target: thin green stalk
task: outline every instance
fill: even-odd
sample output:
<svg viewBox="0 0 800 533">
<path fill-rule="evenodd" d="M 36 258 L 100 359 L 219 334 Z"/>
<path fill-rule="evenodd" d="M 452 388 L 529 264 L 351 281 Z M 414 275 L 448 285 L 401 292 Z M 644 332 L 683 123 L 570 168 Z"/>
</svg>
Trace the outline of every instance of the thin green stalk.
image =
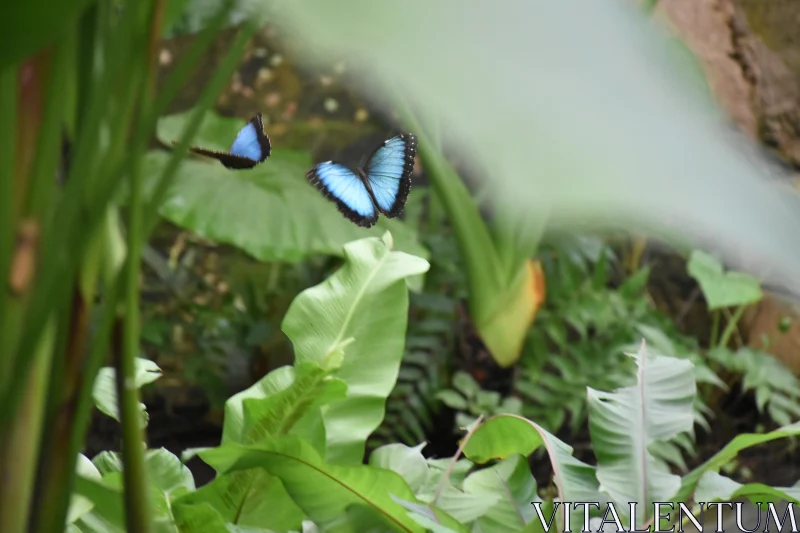
<svg viewBox="0 0 800 533">
<path fill-rule="evenodd" d="M 225 0 L 216 15 L 209 21 L 207 26 L 198 35 L 171 75 L 166 79 L 156 98 L 151 114 L 147 119 L 153 123 L 165 112 L 184 83 L 205 57 L 207 51 L 219 35 L 220 31 L 224 28 L 234 4 L 232 0 Z"/>
<path fill-rule="evenodd" d="M 720 315 L 720 311 L 715 309 L 712 313 L 712 326 L 710 336 L 709 347 L 713 347 L 717 346 L 717 340 L 719 335 Z"/>
<path fill-rule="evenodd" d="M 96 60 L 96 53 L 100 37 L 98 31 L 102 1 L 89 6 L 82 15 L 79 24 L 79 38 L 77 50 L 77 89 L 76 118 L 77 124 L 81 124 L 88 114 L 94 91 L 96 72 L 95 66 Z"/>
<path fill-rule="evenodd" d="M 282 267 L 282 263 L 276 261 L 272 261 L 268 267 L 268 277 L 266 287 L 267 285 L 267 294 L 272 294 L 276 289 L 280 280 L 280 275 Z"/>
<path fill-rule="evenodd" d="M 492 240 L 485 223 L 467 190 L 454 170 L 446 163 L 441 155 L 431 149 L 437 143 L 429 139 L 427 132 L 401 97 L 397 94 L 394 100 L 401 108 L 400 113 L 404 120 L 419 138 L 418 152 L 430 177 L 432 186 L 447 213 L 457 240 L 467 271 L 467 281 L 469 288 L 469 299 L 470 317 L 476 323 L 480 324 L 491 314 L 498 294 L 503 292 L 503 275 Z"/>
<path fill-rule="evenodd" d="M 457 450 L 451 459 L 445 472 L 438 486 L 434 497 L 431 503 L 432 506 L 435 506 L 444 489 L 450 481 L 450 477 L 454 468 L 464 449 L 475 432 L 482 424 L 484 416 L 482 413 L 472 424 L 465 437 L 460 442 Z"/>
<path fill-rule="evenodd" d="M 723 332 L 718 345 L 719 347 L 723 348 L 727 346 L 733 333 L 735 332 L 737 325 L 741 318 L 746 308 L 746 305 L 739 305 L 733 315 L 728 322 Z"/>
<path fill-rule="evenodd" d="M 102 320 L 95 334 L 87 362 L 74 414 L 73 431 L 65 451 L 65 457 L 75 457 L 82 447 L 88 426 L 93 405 L 92 388 L 95 378 L 104 361 L 111 338 L 111 332 L 118 316 L 117 304 L 130 274 L 125 270 L 117 276 L 117 282 L 107 287 L 104 296 L 104 311 Z M 47 513 L 36 531 L 40 533 L 48 533 L 63 524 L 67 511 L 69 501 L 62 496 L 69 493 L 75 481 L 75 472 L 71 464 L 65 463 L 54 469 L 44 487 L 41 503 L 45 508 L 53 509 L 53 513 Z M 217 98 L 242 52 L 247 41 L 258 28 L 250 28 L 230 50 L 202 93 L 198 106 L 198 118 L 201 119 L 206 107 L 210 106 Z M 202 42 L 195 42 L 191 48 L 195 53 L 190 52 L 181 64 L 194 60 L 199 61 L 203 56 L 202 52 L 212 43 L 213 39 L 207 38 Z M 190 72 L 190 67 L 179 72 L 175 72 L 170 78 L 174 83 L 166 83 L 172 89 L 160 91 L 160 98 L 171 91 L 173 98 L 180 85 L 179 80 Z M 193 125 L 188 125 L 184 133 L 187 140 L 186 147 L 200 124 L 199 120 Z M 143 243 L 158 220 L 153 220 L 146 235 L 141 235 Z M 222 18 L 230 7 L 230 3 L 219 12 L 218 18 Z M 171 175 L 165 172 L 161 177 L 168 185 Z M 142 157 L 137 153 L 122 163 L 129 164 L 133 159 Z M 122 267 L 127 270 L 128 263 Z"/>
<path fill-rule="evenodd" d="M 76 39 L 74 32 L 70 31 L 54 50 L 48 75 L 43 83 L 47 90 L 44 95 L 43 106 L 44 110 L 36 146 L 36 156 L 33 162 L 30 183 L 28 188 L 26 216 L 38 222 L 40 227 L 46 227 L 51 214 L 56 188 L 55 176 L 62 163 L 62 144 L 63 126 L 65 122 L 65 110 L 71 107 L 67 100 L 72 91 L 67 88 L 69 81 L 69 70 L 73 65 L 73 57 Z M 48 421 L 57 403 L 64 385 L 61 378 L 64 365 L 63 349 L 66 343 L 60 342 L 70 316 L 66 305 L 64 314 L 56 307 L 51 316 L 59 318 L 57 341 L 50 353 L 54 360 L 47 365 L 52 369 L 46 395 L 48 416 L 44 419 Z M 47 434 L 52 428 L 49 423 L 42 434 Z M 37 273 L 47 265 L 35 265 Z M 43 466 L 40 460 L 39 469 Z"/>
<path fill-rule="evenodd" d="M 144 244 L 143 226 L 142 157 L 134 157 L 130 171 L 130 193 L 128 233 L 128 253 L 125 272 L 125 313 L 123 318 L 124 332 L 122 353 L 117 352 L 115 360 L 117 389 L 122 431 L 122 447 L 125 515 L 128 531 L 147 533 L 154 530 L 148 488 L 148 474 L 145 465 L 143 442 L 147 442 L 142 429 L 139 409 L 140 395 L 135 379 L 136 367 L 135 363 L 140 351 L 140 301 L 139 286 L 142 248 Z M 151 10 L 147 10 L 149 24 L 147 44 L 145 49 L 144 68 L 142 72 L 139 114 L 133 141 L 134 153 L 140 156 L 145 150 L 144 140 L 147 129 L 144 119 L 153 102 L 156 44 L 161 34 L 165 0 L 155 0 Z"/>
<path fill-rule="evenodd" d="M 541 210 L 534 205 L 529 212 L 523 213 L 502 209 L 502 202 L 497 202 L 492 224 L 495 229 L 495 247 L 505 275 L 504 280 L 506 286 L 511 287 L 525 266 L 525 262 L 533 257 L 537 249 L 545 228 L 547 217 L 547 211 Z"/>
<path fill-rule="evenodd" d="M 101 221 L 105 206 L 118 185 L 119 170 L 131 167 L 129 160 L 117 162 L 110 174 L 100 174 L 96 163 L 100 129 L 111 101 L 113 83 L 119 82 L 119 74 L 129 67 L 128 53 L 136 17 L 122 17 L 120 26 L 111 27 L 106 3 L 101 2 L 97 19 L 99 24 L 98 32 L 103 58 L 99 63 L 100 75 L 87 77 L 92 83 L 92 97 L 81 123 L 74 146 L 73 163 L 67 178 L 62 204 L 54 219 L 58 221 L 58 240 L 47 231 L 48 240 L 44 243 L 43 261 L 52 264 L 62 260 L 63 256 L 74 257 L 81 255 L 86 243 L 86 238 L 75 244 L 76 235 L 92 234 L 90 230 Z M 29 324 L 21 347 L 23 352 L 30 349 L 43 323 L 44 311 L 53 301 L 67 299 L 69 292 L 63 289 L 57 269 L 50 269 L 40 281 L 36 299 L 31 306 Z M 165 106 L 172 99 L 191 68 L 174 72 L 163 91 L 156 107 Z M 202 52 L 211 42 L 209 32 L 198 44 L 190 49 L 190 59 L 199 63 L 203 56 Z M 16 375 L 23 375 L 27 370 L 27 359 L 21 358 L 12 373 Z M 93 200 L 80 212 L 85 188 Z M 0 398 L 3 403 L 14 402 L 14 389 Z M 0 412 L 0 431 L 5 423 L 4 412 Z M 227 13 L 231 6 L 228 1 L 219 13 Z M 83 57 L 83 61 L 95 65 L 94 58 Z M 131 149 L 130 158 L 138 157 L 138 153 Z M 104 176 L 104 180 L 97 184 L 96 175 Z M 91 220 L 78 220 L 81 214 Z"/>
<path fill-rule="evenodd" d="M 139 151 L 131 150 L 131 146 L 144 146 L 156 125 L 157 120 L 166 110 L 190 75 L 197 67 L 223 26 L 233 3 L 227 0 L 211 23 L 192 44 L 184 58 L 166 80 L 163 87 L 159 89 L 154 101 L 141 109 L 142 117 L 133 139 L 116 137 L 111 148 L 116 155 L 127 154 L 123 159 L 110 157 L 105 160 L 105 170 L 100 175 L 119 175 L 131 166 L 134 158 L 140 157 Z M 107 203 L 117 189 L 115 181 L 107 180 L 98 184 L 94 194 L 89 200 L 89 207 L 93 213 L 95 209 L 104 209 Z M 222 88 L 221 84 L 217 90 L 212 90 L 213 95 L 208 105 L 212 105 Z M 231 76 L 232 72 L 223 79 L 223 84 Z M 189 142 L 194 135 L 195 128 L 189 137 Z M 152 85 L 152 79 L 145 84 Z M 145 216 L 145 221 L 149 220 L 149 216 Z M 198 109 L 204 107 L 198 104 Z M 243 50 L 237 58 L 243 54 Z"/>
<path fill-rule="evenodd" d="M 91 98 L 85 115 L 81 119 L 75 142 L 72 163 L 60 204 L 53 219 L 53 226 L 59 231 L 46 231 L 42 251 L 42 264 L 54 265 L 73 262 L 84 255 L 89 236 L 103 219 L 107 204 L 120 182 L 119 176 L 122 169 L 130 168 L 128 160 L 104 167 L 113 169 L 111 173 L 100 173 L 101 167 L 97 164 L 100 128 L 104 124 L 118 124 L 116 109 L 132 109 L 136 92 L 129 92 L 122 102 L 112 99 L 113 89 L 121 82 L 119 75 L 131 69 L 130 50 L 133 42 L 137 41 L 136 23 L 139 18 L 135 16 L 119 17 L 118 24 L 112 26 L 107 3 L 101 1 L 98 17 L 98 38 L 103 56 L 97 63 L 91 58 L 83 58 L 85 62 L 97 66 L 100 74 L 88 77 L 93 85 Z M 27 353 L 36 340 L 51 305 L 65 302 L 70 294 L 70 285 L 62 283 L 63 271 L 52 266 L 43 272 L 27 314 L 25 334 L 20 345 L 20 353 Z M 15 380 L 8 391 L 0 390 L 0 405 L 7 405 L 10 409 L 0 411 L 0 433 L 8 420 L 7 413 L 14 410 L 22 380 Z M 23 377 L 28 370 L 29 358 L 18 358 L 10 374 Z M 135 149 L 130 149 L 130 159 L 140 156 Z M 98 201 L 86 203 L 85 192 Z M 117 143 L 121 152 L 125 143 Z M 97 175 L 104 177 L 98 185 Z M 122 89 L 127 89 L 131 84 L 125 83 Z"/>
<path fill-rule="evenodd" d="M 11 311 L 12 296 L 8 294 L 7 283 L 14 246 L 15 230 L 14 209 L 14 184 L 17 134 L 17 110 L 18 72 L 16 66 L 0 70 L 0 138 L 5 139 L 0 145 L 0 339 L 3 339 L 3 352 L 0 356 L 0 392 L 4 390 L 6 377 L 11 375 L 10 369 L 13 365 L 14 345 L 9 340 L 13 332 L 19 332 L 18 313 Z"/>
<path fill-rule="evenodd" d="M 10 533 L 28 533 L 28 521 L 31 514 L 32 489 L 34 485 L 40 440 L 40 436 L 47 398 L 47 380 L 49 373 L 57 322 L 51 320 L 46 327 L 38 345 L 32 356 L 32 369 L 26 381 L 25 393 L 15 418 L 14 426 L 6 436 L 4 455 L 0 460 L 4 466 L 4 470 L 0 487 L 0 531 Z"/>
<path fill-rule="evenodd" d="M 56 188 L 55 176 L 62 159 L 61 143 L 64 124 L 64 110 L 70 107 L 66 101 L 69 92 L 66 87 L 75 46 L 75 36 L 73 32 L 69 32 L 54 50 L 50 71 L 45 81 L 47 90 L 44 96 L 42 121 L 40 127 L 27 198 L 27 214 L 40 222 L 45 228 L 45 220 L 50 216 L 53 196 Z"/>
<path fill-rule="evenodd" d="M 35 140 L 35 156 L 32 161 L 30 174 L 27 180 L 26 194 L 22 216 L 40 229 L 46 225 L 55 187 L 55 177 L 61 154 L 61 130 L 66 93 L 64 89 L 67 80 L 71 49 L 68 36 L 61 45 L 52 49 L 49 61 L 40 63 L 43 68 L 38 74 L 42 89 L 47 88 L 41 96 L 41 116 L 32 107 L 24 111 L 32 116 L 40 116 L 39 126 Z M 14 344 L 19 337 L 23 325 L 22 318 L 27 297 L 26 293 L 10 296 L 8 309 L 12 311 L 5 320 L 4 328 L 10 326 L 7 332 L 10 346 L 5 347 L 9 358 L 29 357 L 28 353 L 16 353 Z M 23 267 L 33 273 L 42 269 L 34 259 L 38 243 L 34 241 L 28 244 L 29 250 L 30 257 L 29 264 Z M 37 427 L 31 427 L 25 429 L 38 435 L 41 430 Z M 34 416 L 29 423 L 41 423 L 42 419 Z M 58 350 L 51 350 L 48 356 L 52 357 Z M 52 398 L 45 390 L 43 398 Z M 45 365 L 49 368 L 52 363 L 48 361 Z"/>
<path fill-rule="evenodd" d="M 87 213 L 83 208 L 84 187 L 93 182 L 96 171 L 95 161 L 99 144 L 99 135 L 103 119 L 108 111 L 113 92 L 113 82 L 119 80 L 118 75 L 125 69 L 131 69 L 128 51 L 136 17 L 120 17 L 120 25 L 110 36 L 107 45 L 110 52 L 104 59 L 104 70 L 98 81 L 96 97 L 92 101 L 86 120 L 80 127 L 75 146 L 74 158 L 63 189 L 61 199 L 49 224 L 44 227 L 40 264 L 47 265 L 37 278 L 37 284 L 25 317 L 25 328 L 18 353 L 25 354 L 33 350 L 53 306 L 59 307 L 65 303 L 71 292 L 71 285 L 63 283 L 65 272 L 61 265 L 73 266 L 83 255 L 93 224 L 82 224 L 88 216 L 100 221 L 103 213 Z M 0 434 L 4 429 L 17 404 L 19 395 L 29 369 L 30 357 L 16 357 L 11 374 L 16 378 L 0 399 L 0 404 L 7 408 L 0 410 Z"/>
<path fill-rule="evenodd" d="M 71 404 L 66 400 L 80 384 L 82 373 L 80 354 L 75 354 L 86 331 L 78 327 L 86 315 L 78 290 L 68 308 L 53 313 L 58 319 L 58 331 L 54 347 L 47 392 L 47 400 L 46 417 L 44 421 L 37 469 L 37 480 L 34 494 L 35 508 L 41 508 L 42 494 L 47 489 L 48 483 L 52 478 L 53 469 L 61 467 L 61 462 L 70 463 L 63 468 L 75 468 L 74 456 L 66 458 L 63 446 L 53 446 L 52 443 L 61 443 L 67 441 L 73 429 L 69 415 Z M 49 513 L 34 513 L 30 520 L 29 531 L 36 531 L 40 521 Z M 63 487 L 53 486 L 59 489 L 62 499 L 65 494 Z M 54 508 L 48 505 L 48 510 Z"/>
<path fill-rule="evenodd" d="M 198 102 L 196 109 L 187 123 L 179 140 L 174 148 L 170 159 L 159 177 L 152 196 L 146 210 L 144 218 L 144 236 L 148 237 L 156 227 L 159 221 L 158 211 L 171 184 L 174 176 L 183 158 L 187 153 L 189 144 L 200 125 L 208 108 L 210 108 L 236 68 L 238 59 L 242 57 L 247 44 L 259 29 L 257 25 L 249 23 L 239 31 L 227 53 L 223 58 L 217 70 L 208 83 Z"/>
<path fill-rule="evenodd" d="M 137 158 L 131 171 L 131 199 L 129 207 L 128 242 L 128 255 L 126 273 L 124 331 L 123 354 L 117 354 L 116 368 L 117 390 L 120 406 L 120 420 L 122 428 L 122 453 L 124 465 L 123 474 L 125 489 L 124 493 L 126 522 L 128 531 L 147 533 L 152 531 L 152 527 L 146 470 L 144 461 L 143 434 L 140 423 L 139 404 L 139 390 L 135 382 L 135 360 L 139 353 L 140 332 L 139 293 L 139 282 L 142 244 L 142 213 L 143 209 L 142 190 L 141 159 Z"/>
<path fill-rule="evenodd" d="M 34 531 L 41 533 L 57 532 L 65 521 L 69 504 L 69 499 L 75 479 L 75 467 L 68 459 L 76 457 L 83 447 L 90 420 L 90 416 L 94 405 L 93 395 L 93 386 L 95 379 L 107 356 L 111 338 L 112 328 L 117 320 L 117 305 L 127 276 L 124 269 L 117 277 L 117 281 L 105 290 L 102 317 L 92 344 L 81 379 L 77 402 L 74 409 L 74 421 L 68 444 L 63 453 L 58 453 L 58 461 L 54 463 L 50 470 L 48 479 L 44 482 L 39 503 L 41 507 L 51 511 L 43 513 L 38 517 L 40 521 L 36 521 Z"/>
</svg>

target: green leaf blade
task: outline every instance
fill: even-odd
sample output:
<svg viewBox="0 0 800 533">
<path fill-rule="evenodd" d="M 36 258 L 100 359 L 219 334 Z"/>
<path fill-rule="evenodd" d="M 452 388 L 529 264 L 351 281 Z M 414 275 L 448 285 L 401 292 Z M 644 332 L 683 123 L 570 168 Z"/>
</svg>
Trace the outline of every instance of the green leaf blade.
<svg viewBox="0 0 800 533">
<path fill-rule="evenodd" d="M 392 496 L 408 501 L 417 502 L 415 496 L 403 479 L 396 473 L 363 465 L 355 466 L 343 466 L 326 464 L 308 443 L 295 437 L 274 440 L 267 445 L 257 446 L 243 446 L 231 444 L 199 453 L 203 459 L 221 473 L 260 468 L 279 478 L 292 498 L 315 523 L 322 524 L 331 523 L 342 516 L 350 505 L 365 505 L 378 512 L 395 524 L 398 530 L 423 533 L 424 529 L 407 516 L 406 510 L 394 500 Z"/>
<path fill-rule="evenodd" d="M 589 389 L 589 426 L 594 451 L 598 461 L 597 480 L 621 510 L 631 502 L 637 502 L 646 508 L 656 501 L 669 501 L 679 490 L 681 481 L 679 477 L 670 473 L 663 460 L 657 459 L 647 448 L 654 442 L 671 440 L 680 434 L 692 430 L 694 421 L 693 406 L 696 390 L 693 366 L 690 361 L 646 353 L 643 344 L 639 353 L 633 354 L 639 369 L 636 385 L 619 389 L 612 393 Z M 648 519 L 646 515 L 636 517 L 642 522 Z"/>
<path fill-rule="evenodd" d="M 693 250 L 687 265 L 688 273 L 699 282 L 710 310 L 714 310 L 732 306 L 748 305 L 759 301 L 763 296 L 759 281 L 750 275 L 738 272 L 724 272 L 722 264 L 709 254 L 699 250 Z"/>
<path fill-rule="evenodd" d="M 306 290 L 295 299 L 284 318 L 282 329 L 294 344 L 296 361 L 320 364 L 344 350 L 344 358 L 336 376 L 348 385 L 348 398 L 328 407 L 324 416 L 328 447 L 326 459 L 332 462 L 361 463 L 366 439 L 379 425 L 384 415 L 385 401 L 395 384 L 404 350 L 408 303 L 407 277 L 423 273 L 430 267 L 424 259 L 391 250 L 391 240 L 388 236 L 383 239 L 369 238 L 353 242 L 345 246 L 346 264 L 324 283 Z"/>
<path fill-rule="evenodd" d="M 98 373 L 93 386 L 93 398 L 98 409 L 105 414 L 119 421 L 119 411 L 116 388 L 115 368 L 111 367 L 103 367 Z M 161 376 L 161 370 L 153 361 L 143 358 L 136 358 L 135 386 L 139 388 L 156 380 Z M 147 415 L 144 404 L 140 404 L 143 428 L 147 423 Z"/>
<path fill-rule="evenodd" d="M 559 489 L 562 501 L 604 501 L 603 495 L 599 493 L 599 486 L 595 477 L 595 468 L 580 461 L 572 456 L 572 448 L 533 422 L 516 415 L 498 415 L 489 419 L 474 432 L 463 450 L 466 457 L 478 463 L 483 463 L 493 459 L 506 459 L 516 454 L 529 455 L 543 445 L 546 449 L 555 474 L 555 482 Z"/>
</svg>

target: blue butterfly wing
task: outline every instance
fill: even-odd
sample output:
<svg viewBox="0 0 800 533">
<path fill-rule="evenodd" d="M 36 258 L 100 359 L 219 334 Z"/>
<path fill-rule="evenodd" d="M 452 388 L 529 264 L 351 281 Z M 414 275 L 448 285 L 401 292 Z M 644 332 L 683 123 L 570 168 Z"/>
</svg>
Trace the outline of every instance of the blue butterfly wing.
<svg viewBox="0 0 800 533">
<path fill-rule="evenodd" d="M 268 136 L 264 133 L 263 128 L 262 115 L 258 113 L 241 129 L 233 143 L 230 150 L 231 155 L 248 159 L 255 162 L 262 162 L 270 155 L 271 147 Z"/>
<path fill-rule="evenodd" d="M 252 123 L 248 122 L 239 132 L 230 149 L 231 154 L 257 161 L 261 155 L 261 149 L 259 144 L 255 127 Z"/>
<path fill-rule="evenodd" d="M 378 215 L 374 202 L 362 179 L 354 170 L 335 162 L 328 161 L 315 165 L 307 174 L 310 183 L 319 189 L 325 197 L 335 202 L 340 212 L 360 226 L 371 227 L 376 222 Z"/>
<path fill-rule="evenodd" d="M 271 155 L 271 144 L 269 138 L 264 131 L 261 113 L 257 113 L 239 132 L 229 152 L 216 151 L 193 146 L 188 149 L 192 152 L 219 160 L 227 169 L 249 169 L 264 161 Z"/>
<path fill-rule="evenodd" d="M 380 211 L 390 218 L 396 217 L 401 213 L 410 190 L 411 181 L 410 176 L 414 166 L 414 159 L 417 149 L 417 138 L 411 134 L 402 134 L 388 140 L 373 153 L 366 166 L 365 171 L 369 183 L 376 203 Z"/>
</svg>

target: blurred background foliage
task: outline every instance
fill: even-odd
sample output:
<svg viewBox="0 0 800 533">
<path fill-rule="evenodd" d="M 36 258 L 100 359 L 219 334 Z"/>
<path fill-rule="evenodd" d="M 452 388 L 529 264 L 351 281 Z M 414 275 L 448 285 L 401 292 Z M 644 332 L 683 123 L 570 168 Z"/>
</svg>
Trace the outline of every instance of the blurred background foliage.
<svg viewBox="0 0 800 533">
<path fill-rule="evenodd" d="M 464 240 L 480 255 L 487 252 L 475 236 L 459 239 L 446 203 L 429 172 L 457 167 L 478 207 L 489 234 L 502 231 L 485 181 L 459 151 L 445 161 L 416 165 L 414 187 L 402 222 L 383 219 L 369 232 L 351 225 L 302 180 L 291 179 L 316 160 L 336 157 L 354 162 L 373 145 L 400 127 L 403 106 L 394 113 L 374 105 L 375 96 L 353 87 L 349 73 L 353 66 L 345 57 L 308 71 L 274 25 L 268 25 L 251 40 L 236 72 L 216 104 L 217 113 L 207 115 L 195 137 L 197 145 L 225 147 L 247 116 L 261 109 L 275 149 L 269 163 L 235 184 L 226 183 L 224 171 L 200 161 L 183 165 L 161 211 L 166 221 L 143 252 L 145 270 L 142 336 L 146 353 L 160 364 L 165 376 L 146 397 L 169 412 L 156 441 L 181 450 L 192 437 L 191 424 L 173 423 L 184 411 L 201 420 L 202 440 L 215 431 L 225 399 L 292 358 L 291 347 L 278 325 L 292 299 L 304 288 L 318 283 L 337 268 L 342 244 L 359 235 L 391 230 L 399 249 L 430 259 L 432 267 L 411 297 L 406 353 L 398 382 L 388 402 L 386 420 L 371 440 L 373 446 L 398 440 L 411 445 L 428 439 L 432 454 L 452 454 L 459 430 L 481 414 L 515 411 L 539 422 L 550 431 L 586 436 L 585 386 L 611 390 L 633 380 L 634 365 L 623 353 L 642 335 L 665 353 L 693 360 L 704 394 L 696 407 L 698 420 L 734 408 L 733 417 L 756 417 L 762 410 L 775 425 L 797 418 L 796 380 L 776 358 L 744 346 L 710 350 L 704 338 L 711 334 L 712 316 L 680 256 L 682 252 L 651 244 L 643 256 L 627 239 L 565 231 L 556 223 L 540 246 L 523 245 L 522 255 L 536 259 L 542 276 L 535 299 L 536 318 L 526 330 L 518 364 L 509 371 L 492 359 L 470 316 L 470 261 L 464 261 Z M 206 0 L 192 0 L 166 31 L 160 54 L 161 78 L 170 72 L 217 3 Z M 178 136 L 209 69 L 200 69 L 159 124 L 157 145 L 169 143 Z M 113 427 L 96 418 L 90 450 L 113 448 Z M 690 79 L 705 80 L 699 64 L 682 42 L 677 44 Z M 226 22 L 231 28 L 242 21 L 258 2 L 236 2 Z M 145 164 L 162 167 L 165 153 L 156 146 Z M 738 412 L 750 393 L 755 411 Z M 232 34 L 226 29 L 214 47 L 220 50 Z M 634 272 L 628 267 L 638 257 Z"/>
</svg>

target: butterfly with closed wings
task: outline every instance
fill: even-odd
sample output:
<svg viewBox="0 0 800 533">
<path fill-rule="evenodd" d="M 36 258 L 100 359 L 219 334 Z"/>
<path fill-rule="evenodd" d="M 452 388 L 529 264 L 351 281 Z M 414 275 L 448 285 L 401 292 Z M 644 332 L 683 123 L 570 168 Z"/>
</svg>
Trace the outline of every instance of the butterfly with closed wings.
<svg viewBox="0 0 800 533">
<path fill-rule="evenodd" d="M 374 225 L 381 213 L 390 218 L 397 217 L 402 211 L 409 193 L 417 146 L 417 139 L 413 134 L 405 133 L 396 136 L 386 141 L 374 151 L 363 168 L 351 168 L 338 162 L 328 161 L 317 164 L 307 172 L 308 181 L 322 192 L 324 196 L 334 202 L 342 214 L 357 225 L 368 228 Z"/>
<path fill-rule="evenodd" d="M 239 132 L 233 143 L 229 152 L 215 151 L 197 147 L 190 147 L 189 151 L 219 160 L 227 169 L 249 169 L 264 161 L 271 155 L 271 144 L 268 136 L 264 131 L 262 113 L 257 113 Z"/>
</svg>

